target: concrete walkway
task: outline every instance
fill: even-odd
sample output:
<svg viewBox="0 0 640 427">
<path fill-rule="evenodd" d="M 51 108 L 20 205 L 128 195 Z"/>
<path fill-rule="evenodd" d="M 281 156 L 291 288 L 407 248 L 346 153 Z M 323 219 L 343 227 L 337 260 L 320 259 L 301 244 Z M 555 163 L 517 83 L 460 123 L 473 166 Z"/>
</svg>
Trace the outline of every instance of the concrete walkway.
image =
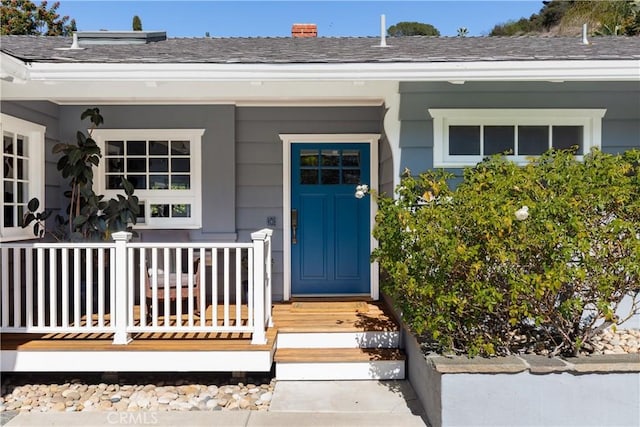
<svg viewBox="0 0 640 427">
<path fill-rule="evenodd" d="M 269 411 L 151 412 L 89 412 L 67 413 L 21 413 L 10 420 L 5 426 L 63 426 L 67 427 L 78 426 L 149 425 L 160 426 L 226 426 L 230 427 L 271 426 L 345 426 L 425 427 L 424 412 L 408 380 L 398 381 L 287 381 L 277 382 Z"/>
</svg>

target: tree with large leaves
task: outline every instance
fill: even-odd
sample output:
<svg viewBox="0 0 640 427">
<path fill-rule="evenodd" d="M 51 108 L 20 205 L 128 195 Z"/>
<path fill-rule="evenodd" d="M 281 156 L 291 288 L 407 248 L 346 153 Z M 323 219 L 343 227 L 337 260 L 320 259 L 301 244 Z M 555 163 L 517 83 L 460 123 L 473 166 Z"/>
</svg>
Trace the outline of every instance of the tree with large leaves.
<svg viewBox="0 0 640 427">
<path fill-rule="evenodd" d="M 66 36 L 77 30 L 75 20 L 71 19 L 67 16 L 61 16 L 56 12 L 61 3 L 55 2 L 50 7 L 46 0 L 43 1 L 38 5 L 29 0 L 2 0 L 0 8 L 1 24 L 0 34 L 5 35 L 35 35 L 58 36 Z"/>
</svg>

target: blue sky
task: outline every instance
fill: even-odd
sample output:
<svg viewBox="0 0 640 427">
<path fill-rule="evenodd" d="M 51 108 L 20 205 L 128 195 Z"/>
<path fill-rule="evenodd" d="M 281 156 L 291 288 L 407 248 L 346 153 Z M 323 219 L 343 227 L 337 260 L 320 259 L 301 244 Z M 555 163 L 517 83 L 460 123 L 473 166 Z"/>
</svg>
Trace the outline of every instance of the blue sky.
<svg viewBox="0 0 640 427">
<path fill-rule="evenodd" d="M 467 28 L 470 36 L 486 35 L 495 24 L 537 13 L 543 5 L 540 0 L 470 1 L 444 0 L 438 1 L 267 1 L 118 1 L 62 0 L 59 13 L 76 19 L 79 31 L 101 30 L 130 30 L 133 15 L 137 15 L 141 18 L 144 30 L 166 30 L 169 37 L 203 37 L 207 31 L 213 37 L 268 37 L 289 36 L 292 23 L 317 23 L 319 36 L 378 36 L 380 27 L 380 15 L 385 13 L 387 26 L 403 21 L 415 21 L 433 24 L 445 36 L 455 36 L 458 28 L 462 26 Z"/>
</svg>

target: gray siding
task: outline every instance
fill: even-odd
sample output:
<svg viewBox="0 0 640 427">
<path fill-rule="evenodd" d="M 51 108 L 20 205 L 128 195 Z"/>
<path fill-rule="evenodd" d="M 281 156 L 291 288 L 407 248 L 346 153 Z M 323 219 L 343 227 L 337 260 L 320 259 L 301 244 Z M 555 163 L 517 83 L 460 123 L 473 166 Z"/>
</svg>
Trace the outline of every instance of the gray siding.
<svg viewBox="0 0 640 427">
<path fill-rule="evenodd" d="M 640 82 L 573 82 L 561 83 L 539 82 L 515 82 L 511 83 L 491 82 L 469 82 L 462 85 L 455 85 L 444 82 L 406 82 L 400 84 L 401 100 L 400 112 L 401 128 L 400 144 L 402 151 L 400 172 L 406 167 L 417 173 L 433 167 L 433 136 L 432 123 L 427 110 L 431 108 L 595 108 L 608 110 L 603 119 L 602 142 L 602 151 L 614 153 L 633 148 L 640 148 Z"/>
<path fill-rule="evenodd" d="M 235 222 L 235 194 L 236 180 L 234 106 L 228 105 L 166 105 L 160 106 L 138 105 L 116 105 L 98 106 L 105 122 L 100 128 L 109 129 L 205 129 L 202 139 L 202 181 L 203 225 L 202 230 L 195 230 L 190 233 L 193 240 L 221 241 L 235 240 L 236 227 Z M 89 122 L 80 120 L 81 113 L 90 106 L 61 106 L 60 111 L 62 137 L 70 141 L 75 140 L 75 134 L 78 129 L 87 129 Z"/>
<path fill-rule="evenodd" d="M 58 211 L 66 209 L 66 202 L 61 199 L 61 187 L 65 184 L 56 169 L 57 158 L 52 153 L 52 147 L 60 141 L 59 120 L 59 107 L 55 104 L 44 101 L 1 101 L 0 106 L 1 112 L 18 118 L 42 125 L 46 127 L 45 140 L 45 201 L 41 200 L 41 206 Z"/>
<path fill-rule="evenodd" d="M 278 134 L 286 133 L 382 133 L 383 107 L 281 107 L 236 107 L 232 105 L 114 105 L 98 106 L 104 118 L 103 129 L 155 129 L 204 128 L 202 152 L 203 190 L 203 229 L 190 231 L 190 240 L 223 241 L 249 241 L 251 232 L 266 227 L 266 219 L 270 216 L 276 217 L 277 222 L 273 245 L 274 253 L 274 299 L 281 299 L 283 294 L 282 237 L 282 144 Z M 45 102 L 2 102 L 2 112 L 47 126 L 46 169 L 47 194 L 46 207 L 64 209 L 67 202 L 63 195 L 66 186 L 56 169 L 57 158 L 51 154 L 51 149 L 57 141 L 74 142 L 77 130 L 86 131 L 90 123 L 80 120 L 81 113 L 90 106 L 59 106 Z M 390 150 L 384 141 L 381 150 L 381 182 L 392 182 Z M 143 240 L 154 239 L 154 234 L 165 236 L 167 232 L 142 231 Z"/>
<path fill-rule="evenodd" d="M 349 133 L 382 133 L 383 107 L 341 107 L 337 108 L 311 107 L 239 107 L 236 111 L 237 193 L 237 227 L 239 240 L 249 240 L 251 232 L 265 227 L 268 215 L 276 217 L 277 224 L 275 228 L 273 247 L 274 251 L 274 300 L 282 299 L 283 291 L 282 231 L 283 185 L 282 143 L 278 134 Z"/>
</svg>

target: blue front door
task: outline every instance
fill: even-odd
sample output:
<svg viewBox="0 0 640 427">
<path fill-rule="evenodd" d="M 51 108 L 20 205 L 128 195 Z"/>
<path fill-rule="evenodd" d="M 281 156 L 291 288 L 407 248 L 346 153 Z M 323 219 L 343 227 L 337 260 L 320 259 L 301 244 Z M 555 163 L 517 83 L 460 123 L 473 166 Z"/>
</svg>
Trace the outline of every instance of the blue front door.
<svg viewBox="0 0 640 427">
<path fill-rule="evenodd" d="M 292 239 L 291 244 L 292 277 L 291 289 L 292 295 L 365 294 L 370 293 L 370 196 L 355 198 L 356 188 L 359 184 L 369 184 L 370 174 L 370 155 L 368 143 L 353 143 L 345 144 L 327 143 L 317 144 L 299 143 L 292 145 L 291 174 L 292 189 L 291 200 Z"/>
</svg>

